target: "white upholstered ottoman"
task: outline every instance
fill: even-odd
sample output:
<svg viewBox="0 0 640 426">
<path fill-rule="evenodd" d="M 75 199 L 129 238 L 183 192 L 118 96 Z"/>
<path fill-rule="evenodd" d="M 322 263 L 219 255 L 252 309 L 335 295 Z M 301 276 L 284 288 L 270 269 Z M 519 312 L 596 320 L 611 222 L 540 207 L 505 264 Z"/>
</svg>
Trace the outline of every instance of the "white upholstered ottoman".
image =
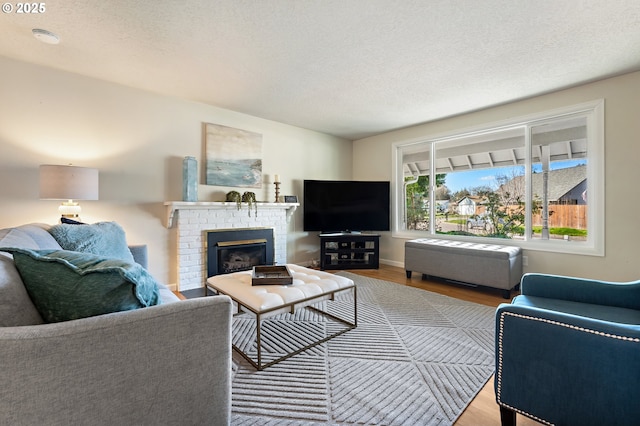
<svg viewBox="0 0 640 426">
<path fill-rule="evenodd" d="M 243 350 L 234 344 L 234 349 L 239 353 L 257 369 L 261 370 L 339 335 L 357 326 L 357 302 L 356 287 L 353 281 L 345 277 L 311 269 L 292 264 L 287 265 L 293 279 L 292 285 L 252 285 L 252 270 L 213 276 L 207 279 L 206 287 L 219 294 L 228 295 L 237 305 L 238 313 L 248 313 L 255 316 L 256 322 L 257 361 L 255 361 Z M 272 316 L 284 313 L 292 313 L 306 307 L 318 313 L 346 325 L 347 328 L 326 336 L 312 343 L 266 363 L 262 363 L 262 349 L 261 326 L 262 320 Z M 343 319 L 321 310 L 313 304 L 327 300 L 334 300 L 336 295 L 348 291 L 353 291 L 353 321 Z"/>
</svg>

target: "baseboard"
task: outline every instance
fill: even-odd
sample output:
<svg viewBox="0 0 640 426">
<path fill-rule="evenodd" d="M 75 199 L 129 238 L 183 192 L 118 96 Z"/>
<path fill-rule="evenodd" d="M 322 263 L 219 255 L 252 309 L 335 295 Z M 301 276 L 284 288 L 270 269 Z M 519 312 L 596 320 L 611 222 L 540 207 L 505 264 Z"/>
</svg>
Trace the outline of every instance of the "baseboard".
<svg viewBox="0 0 640 426">
<path fill-rule="evenodd" d="M 379 263 L 391 266 L 399 267 L 404 269 L 404 262 L 395 261 L 384 259 L 380 259 Z"/>
</svg>

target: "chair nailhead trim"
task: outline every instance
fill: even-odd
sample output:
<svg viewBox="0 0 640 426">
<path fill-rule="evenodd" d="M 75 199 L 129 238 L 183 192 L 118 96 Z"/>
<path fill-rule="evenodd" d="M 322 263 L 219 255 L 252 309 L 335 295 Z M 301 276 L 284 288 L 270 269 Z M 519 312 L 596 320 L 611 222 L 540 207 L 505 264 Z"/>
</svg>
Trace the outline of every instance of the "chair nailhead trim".
<svg viewBox="0 0 640 426">
<path fill-rule="evenodd" d="M 553 320 L 508 312 L 502 312 L 500 316 L 499 325 L 498 348 L 498 368 L 496 374 L 497 389 L 496 393 L 499 404 L 549 426 L 553 426 L 553 424 L 528 413 L 500 402 L 501 396 L 503 341 L 504 323 L 504 319 L 507 315 L 527 320 L 535 321 L 563 327 L 582 332 L 589 333 L 608 338 L 616 339 L 636 343 L 640 343 L 640 338 L 635 338 L 608 333 L 568 324 Z"/>
</svg>

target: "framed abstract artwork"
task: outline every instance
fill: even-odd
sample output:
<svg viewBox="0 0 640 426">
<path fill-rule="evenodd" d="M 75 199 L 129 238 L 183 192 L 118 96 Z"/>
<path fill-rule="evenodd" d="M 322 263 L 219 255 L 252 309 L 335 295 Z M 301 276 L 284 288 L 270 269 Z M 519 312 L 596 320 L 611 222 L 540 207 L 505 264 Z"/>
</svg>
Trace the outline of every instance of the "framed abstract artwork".
<svg viewBox="0 0 640 426">
<path fill-rule="evenodd" d="M 256 188 L 262 188 L 262 134 L 220 125 L 205 123 L 206 185 L 241 187 Z"/>
</svg>

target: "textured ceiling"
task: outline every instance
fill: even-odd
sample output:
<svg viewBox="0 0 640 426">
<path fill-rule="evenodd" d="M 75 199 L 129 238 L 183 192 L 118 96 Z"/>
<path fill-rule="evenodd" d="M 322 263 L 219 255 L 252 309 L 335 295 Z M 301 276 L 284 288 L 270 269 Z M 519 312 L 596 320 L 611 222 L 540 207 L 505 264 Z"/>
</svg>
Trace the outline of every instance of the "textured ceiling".
<svg viewBox="0 0 640 426">
<path fill-rule="evenodd" d="M 193 100 L 350 139 L 356 139 L 516 100 L 595 80 L 640 69 L 640 0 L 547 0 L 211 0 L 120 0 L 47 1 L 44 14 L 3 13 L 0 17 L 0 55 L 186 99 Z M 31 35 L 31 28 L 44 28 L 61 36 L 60 45 L 42 44 Z"/>
</svg>

